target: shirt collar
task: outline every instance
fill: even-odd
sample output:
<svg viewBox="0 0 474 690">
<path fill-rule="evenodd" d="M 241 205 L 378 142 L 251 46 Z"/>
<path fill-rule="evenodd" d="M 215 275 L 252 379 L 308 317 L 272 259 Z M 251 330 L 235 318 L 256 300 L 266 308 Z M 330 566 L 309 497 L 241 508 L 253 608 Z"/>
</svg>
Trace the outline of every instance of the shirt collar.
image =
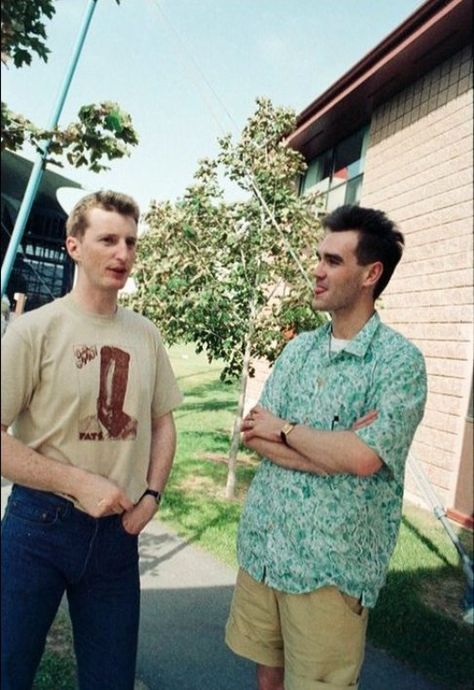
<svg viewBox="0 0 474 690">
<path fill-rule="evenodd" d="M 379 326 L 380 322 L 380 318 L 377 312 L 374 313 L 359 332 L 350 340 L 341 352 L 349 353 L 359 357 L 364 357 L 369 347 L 373 337 Z M 331 336 L 331 324 L 326 324 L 326 333 L 330 339 Z"/>
</svg>

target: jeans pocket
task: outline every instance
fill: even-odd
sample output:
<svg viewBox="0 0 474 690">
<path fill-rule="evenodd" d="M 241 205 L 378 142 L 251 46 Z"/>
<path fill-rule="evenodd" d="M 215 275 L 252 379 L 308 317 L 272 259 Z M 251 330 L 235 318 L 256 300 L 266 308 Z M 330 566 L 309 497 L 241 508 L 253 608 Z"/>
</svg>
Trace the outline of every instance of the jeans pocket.
<svg viewBox="0 0 474 690">
<path fill-rule="evenodd" d="M 128 532 L 123 523 L 123 514 L 117 516 L 118 524 L 120 531 L 130 538 L 137 539 L 139 535 Z"/>
<path fill-rule="evenodd" d="M 7 508 L 6 515 L 23 521 L 39 525 L 43 525 L 47 526 L 56 524 L 59 520 L 60 510 L 59 506 L 45 504 L 41 505 L 33 502 L 27 502 L 10 496 Z"/>
</svg>

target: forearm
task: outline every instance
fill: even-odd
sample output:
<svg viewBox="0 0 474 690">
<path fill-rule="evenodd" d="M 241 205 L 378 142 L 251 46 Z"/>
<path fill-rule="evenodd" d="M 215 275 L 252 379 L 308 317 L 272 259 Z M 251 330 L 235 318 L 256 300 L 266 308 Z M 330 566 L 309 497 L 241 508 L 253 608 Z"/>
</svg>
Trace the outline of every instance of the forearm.
<svg viewBox="0 0 474 690">
<path fill-rule="evenodd" d="M 317 472 L 324 471 L 329 474 L 347 473 L 362 476 L 368 476 L 378 471 L 383 464 L 377 454 L 359 439 L 353 431 L 320 431 L 304 425 L 296 425 L 287 438 L 288 445 L 307 459 L 313 469 L 305 470 Z"/>
<path fill-rule="evenodd" d="M 163 493 L 166 486 L 173 462 L 176 448 L 176 432 L 172 412 L 152 421 L 152 436 L 147 481 L 149 489 Z M 139 534 L 154 516 L 158 508 L 153 496 L 145 495 L 131 510 L 126 512 L 123 518 L 123 523 L 126 529 L 134 534 Z"/>
<path fill-rule="evenodd" d="M 258 437 L 254 437 L 243 443 L 246 447 L 253 450 L 262 456 L 270 460 L 275 464 L 288 469 L 314 473 L 315 474 L 334 474 L 330 467 L 317 466 L 314 462 L 309 459 L 280 441 L 271 441 Z"/>
<path fill-rule="evenodd" d="M 86 472 L 72 465 L 68 465 L 40 454 L 3 430 L 1 434 L 2 439 L 1 448 L 1 473 L 3 477 L 26 487 L 68 495 L 76 498 L 76 489 L 84 478 Z"/>
<path fill-rule="evenodd" d="M 10 435 L 2 427 L 2 476 L 26 487 L 60 494 L 69 496 L 79 504 L 85 512 L 94 517 L 100 517 L 114 513 L 119 513 L 132 508 L 133 504 L 123 490 L 109 479 L 82 469 L 73 465 L 69 465 L 45 456 L 30 448 L 17 439 Z"/>
<path fill-rule="evenodd" d="M 172 412 L 153 421 L 152 430 L 152 438 L 150 456 L 150 461 L 147 476 L 147 480 L 149 488 L 163 492 L 166 486 L 173 463 L 176 449 L 176 431 Z"/>
<path fill-rule="evenodd" d="M 286 422 L 258 404 L 242 421 L 243 440 L 246 445 L 259 443 L 259 451 L 263 454 L 261 442 L 276 444 L 276 448 L 270 445 L 267 457 L 276 463 L 287 468 L 320 474 L 337 474 L 346 473 L 361 476 L 368 476 L 378 471 L 383 466 L 379 456 L 356 435 L 355 430 L 371 424 L 377 418 L 377 412 L 373 409 L 354 422 L 351 431 L 321 431 L 302 424 L 296 424 L 286 437 L 289 450 L 293 450 L 298 455 L 294 456 L 287 455 L 277 446 L 282 445 L 284 449 L 287 444 L 282 444 L 281 431 Z M 277 456 L 273 457 L 271 453 L 277 451 Z"/>
</svg>

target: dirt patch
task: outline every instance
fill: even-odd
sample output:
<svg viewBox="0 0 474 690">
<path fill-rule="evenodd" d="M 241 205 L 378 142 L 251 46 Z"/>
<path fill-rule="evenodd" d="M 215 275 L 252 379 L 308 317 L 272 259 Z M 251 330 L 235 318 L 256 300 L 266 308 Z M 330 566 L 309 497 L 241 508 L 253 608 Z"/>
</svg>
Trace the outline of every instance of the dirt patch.
<svg viewBox="0 0 474 690">
<path fill-rule="evenodd" d="M 187 477 L 179 483 L 181 489 L 185 491 L 190 491 L 202 493 L 209 495 L 212 493 L 214 494 L 214 482 L 211 478 L 193 475 Z"/>
<path fill-rule="evenodd" d="M 213 462 L 228 465 L 228 455 L 221 454 L 217 453 L 203 453 L 193 459 L 198 460 L 207 460 Z M 258 464 L 257 460 L 250 457 L 241 455 L 237 459 L 237 465 L 250 467 L 254 467 Z"/>
<path fill-rule="evenodd" d="M 248 487 L 237 485 L 235 489 L 235 499 L 227 499 L 225 495 L 226 488 L 224 483 L 221 485 L 216 484 L 215 480 L 211 478 L 199 476 L 189 476 L 180 482 L 180 489 L 186 492 L 188 491 L 197 492 L 207 497 L 222 500 L 235 500 L 239 502 L 242 502 L 247 492 Z"/>
</svg>

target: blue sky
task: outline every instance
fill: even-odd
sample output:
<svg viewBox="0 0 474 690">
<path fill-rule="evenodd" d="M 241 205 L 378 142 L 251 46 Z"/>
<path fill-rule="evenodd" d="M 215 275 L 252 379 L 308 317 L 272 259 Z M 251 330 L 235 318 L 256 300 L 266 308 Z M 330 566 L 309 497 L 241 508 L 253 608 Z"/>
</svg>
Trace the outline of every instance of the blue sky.
<svg viewBox="0 0 474 690">
<path fill-rule="evenodd" d="M 176 199 L 191 181 L 199 159 L 217 154 L 217 138 L 226 130 L 237 134 L 254 110 L 257 96 L 268 97 L 277 105 L 301 111 L 423 3 L 418 0 L 206 0 L 122 0 L 119 6 L 114 0 L 99 0 L 60 121 L 61 125 L 69 123 L 83 104 L 108 100 L 116 101 L 131 114 L 141 141 L 129 158 L 113 161 L 109 172 L 96 174 L 64 167 L 63 172 L 84 185 L 85 189 L 110 188 L 133 194 L 145 211 L 150 200 Z M 87 4 L 87 0 L 57 0 L 57 14 L 47 27 L 51 55 L 47 64 L 36 58 L 32 66 L 19 69 L 2 67 L 2 100 L 40 125 L 47 126 Z"/>
</svg>

